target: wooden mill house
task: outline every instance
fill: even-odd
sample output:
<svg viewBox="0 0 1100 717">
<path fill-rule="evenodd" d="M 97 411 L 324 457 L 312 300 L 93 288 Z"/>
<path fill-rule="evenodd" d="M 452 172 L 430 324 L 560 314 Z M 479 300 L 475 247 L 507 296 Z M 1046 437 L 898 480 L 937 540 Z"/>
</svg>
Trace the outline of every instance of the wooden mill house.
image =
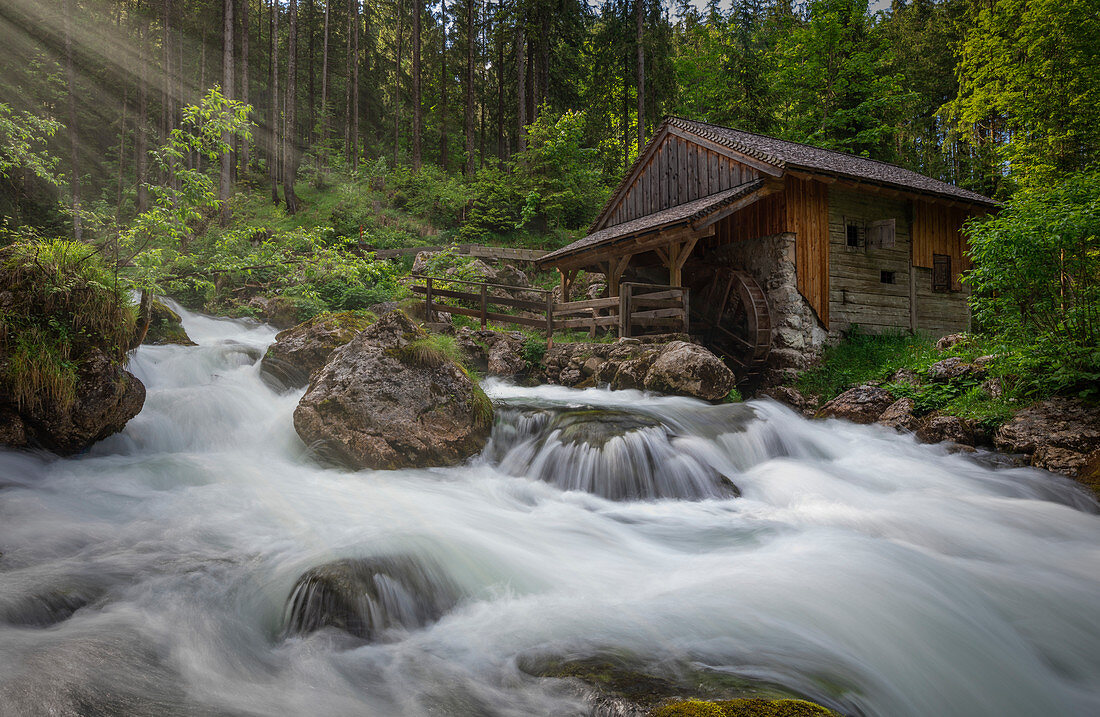
<svg viewBox="0 0 1100 717">
<path fill-rule="evenodd" d="M 538 259 L 536 264 L 561 271 L 564 302 L 579 270 L 604 272 L 611 297 L 634 282 L 688 288 L 691 332 L 729 359 L 751 371 L 764 366 L 800 366 L 830 338 L 856 325 L 868 332 L 896 330 L 941 334 L 968 328 L 969 312 L 960 273 L 969 267 L 962 227 L 967 218 L 990 211 L 997 203 L 990 198 L 888 163 L 672 116 L 666 119 L 618 186 L 584 238 Z"/>
</svg>

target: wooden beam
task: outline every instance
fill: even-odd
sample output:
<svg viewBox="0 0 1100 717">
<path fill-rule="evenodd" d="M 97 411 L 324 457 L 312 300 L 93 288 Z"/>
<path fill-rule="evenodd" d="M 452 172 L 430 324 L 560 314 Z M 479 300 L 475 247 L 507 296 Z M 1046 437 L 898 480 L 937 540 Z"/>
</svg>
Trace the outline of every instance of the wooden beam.
<svg viewBox="0 0 1100 717">
<path fill-rule="evenodd" d="M 768 196 L 782 191 L 782 185 L 768 184 L 755 192 L 743 197 L 703 218 L 692 225 L 693 229 L 700 230 L 712 226 L 722 219 L 742 209 Z"/>
</svg>

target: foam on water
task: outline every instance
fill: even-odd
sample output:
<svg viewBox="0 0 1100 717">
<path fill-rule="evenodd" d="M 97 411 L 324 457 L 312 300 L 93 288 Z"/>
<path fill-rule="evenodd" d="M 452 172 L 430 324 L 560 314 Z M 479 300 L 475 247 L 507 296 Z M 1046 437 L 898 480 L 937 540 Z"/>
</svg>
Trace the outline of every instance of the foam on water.
<svg viewBox="0 0 1100 717">
<path fill-rule="evenodd" d="M 547 480 L 487 456 L 453 468 L 354 473 L 318 466 L 295 435 L 290 418 L 301 392 L 278 396 L 262 384 L 255 360 L 275 333 L 268 327 L 180 312 L 197 347 L 141 347 L 130 367 L 148 386 L 147 406 L 123 433 L 70 460 L 0 451 L 0 714 L 260 715 L 480 715 L 585 714 L 586 706 L 559 681 L 533 679 L 517 667 L 527 656 L 627 653 L 653 663 L 685 665 L 775 683 L 844 711 L 874 716 L 1100 714 L 1100 524 L 1095 503 L 1067 481 L 1028 469 L 996 469 L 876 428 L 837 422 L 807 422 L 774 403 L 713 407 L 688 399 L 647 396 L 639 392 L 485 385 L 492 399 L 514 411 L 612 410 L 659 422 L 670 451 L 732 480 L 743 497 L 696 495 L 691 499 L 611 500 Z M 286 601 L 303 572 L 333 560 L 395 555 L 417 556 L 443 570 L 460 599 L 442 618 L 383 642 L 354 641 L 329 629 L 284 639 Z"/>
</svg>

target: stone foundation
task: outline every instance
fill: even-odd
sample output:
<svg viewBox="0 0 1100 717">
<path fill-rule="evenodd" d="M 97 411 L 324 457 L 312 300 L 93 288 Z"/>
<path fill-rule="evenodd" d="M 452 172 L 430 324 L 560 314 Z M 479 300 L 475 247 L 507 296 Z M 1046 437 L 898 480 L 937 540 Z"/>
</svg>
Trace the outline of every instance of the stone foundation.
<svg viewBox="0 0 1100 717">
<path fill-rule="evenodd" d="M 744 270 L 751 274 L 765 291 L 773 323 L 772 336 L 773 346 L 769 363 L 777 371 L 804 368 L 819 355 L 827 341 L 832 337 L 821 325 L 816 314 L 798 290 L 795 263 L 795 233 L 782 233 L 762 238 L 735 242 L 721 247 L 718 251 L 720 258 L 736 268 Z"/>
</svg>

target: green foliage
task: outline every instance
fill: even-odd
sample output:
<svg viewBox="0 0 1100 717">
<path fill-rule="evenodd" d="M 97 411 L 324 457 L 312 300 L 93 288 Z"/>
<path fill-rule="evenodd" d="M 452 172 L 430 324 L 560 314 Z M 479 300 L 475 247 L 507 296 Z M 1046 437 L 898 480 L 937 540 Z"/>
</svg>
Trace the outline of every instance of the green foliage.
<svg viewBox="0 0 1100 717">
<path fill-rule="evenodd" d="M 727 403 L 738 403 L 744 400 L 742 395 L 736 387 L 731 388 L 727 395 L 723 398 L 722 402 Z"/>
<path fill-rule="evenodd" d="M 528 366 L 535 367 L 541 366 L 547 350 L 547 346 L 545 338 L 529 337 L 524 342 L 522 348 L 522 355 Z"/>
<path fill-rule="evenodd" d="M 1031 393 L 1078 391 L 1097 394 L 1097 379 L 1100 375 L 1100 170 L 1072 175 L 1056 185 L 1022 190 L 997 216 L 969 225 L 973 269 L 962 278 L 972 289 L 971 304 L 977 324 L 1016 347 L 1015 369 Z M 1035 365 L 1044 362 L 1045 370 Z"/>
<path fill-rule="evenodd" d="M 134 334 L 135 315 L 127 294 L 104 266 L 96 251 L 85 244 L 58 239 L 44 239 L 13 244 L 0 250 L 0 281 L 11 297 L 0 312 L 0 345 L 10 357 L 7 373 L 0 380 L 17 405 L 34 407 L 47 400 L 66 405 L 74 401 L 77 382 L 76 364 L 91 351 L 101 351 L 114 360 L 122 362 Z"/>
<path fill-rule="evenodd" d="M 853 327 L 852 332 L 838 345 L 827 347 L 819 364 L 803 373 L 797 381 L 797 387 L 801 392 L 820 396 L 822 401 L 828 400 L 855 385 L 874 380 L 886 380 L 901 368 L 915 370 L 922 369 L 940 358 L 931 341 L 926 338 L 899 334 L 866 334 Z"/>
<path fill-rule="evenodd" d="M 1039 187 L 1064 172 L 1078 170 L 1100 159 L 1100 15 L 1094 0 L 995 0 L 969 4 L 965 37 L 960 47 L 957 72 L 960 82 L 958 97 L 947 107 L 951 118 L 957 122 L 963 139 L 976 147 L 991 146 L 1001 165 L 1010 167 L 1013 175 L 1024 185 Z"/>
<path fill-rule="evenodd" d="M 27 170 L 46 182 L 57 185 L 59 181 L 56 172 L 58 160 L 46 151 L 46 144 L 62 125 L 52 118 L 39 117 L 31 113 L 15 111 L 8 104 L 0 102 L 0 177 L 9 179 L 16 170 Z"/>
</svg>

